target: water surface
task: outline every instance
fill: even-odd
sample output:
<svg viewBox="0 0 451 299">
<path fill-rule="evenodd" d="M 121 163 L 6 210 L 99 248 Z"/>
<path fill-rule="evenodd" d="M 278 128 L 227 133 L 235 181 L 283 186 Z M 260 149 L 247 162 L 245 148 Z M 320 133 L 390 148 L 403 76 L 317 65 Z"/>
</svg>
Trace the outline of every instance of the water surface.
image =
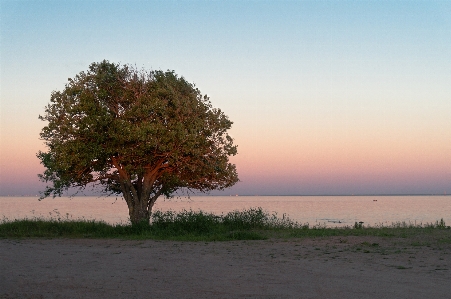
<svg viewBox="0 0 451 299">
<path fill-rule="evenodd" d="M 362 221 L 366 225 L 389 225 L 395 222 L 404 222 L 418 224 L 432 223 L 443 218 L 447 225 L 451 225 L 451 196 L 236 196 L 193 196 L 189 198 L 176 198 L 168 200 L 160 198 L 156 203 L 153 209 L 163 211 L 172 210 L 176 211 L 189 210 L 211 212 L 219 215 L 231 211 L 260 207 L 272 214 L 276 214 L 280 217 L 288 217 L 293 220 L 311 225 L 324 224 L 328 226 L 351 226 L 356 222 Z M 128 213 L 125 201 L 120 198 L 108 197 L 104 198 L 98 197 L 48 198 L 38 202 L 38 197 L 0 197 L 0 217 L 11 219 L 17 219 L 39 217 L 70 219 L 91 219 L 100 220 L 110 223 L 128 223 Z"/>
</svg>

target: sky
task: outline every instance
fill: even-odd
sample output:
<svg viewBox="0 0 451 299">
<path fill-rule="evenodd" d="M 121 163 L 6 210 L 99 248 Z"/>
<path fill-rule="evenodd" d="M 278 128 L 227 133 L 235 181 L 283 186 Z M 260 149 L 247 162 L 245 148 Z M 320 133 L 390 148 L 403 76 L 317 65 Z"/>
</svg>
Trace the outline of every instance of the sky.
<svg viewBox="0 0 451 299">
<path fill-rule="evenodd" d="M 38 119 L 54 90 L 63 90 L 68 78 L 88 69 L 89 64 L 105 59 L 115 63 L 130 64 L 150 70 L 174 70 L 210 97 L 213 106 L 220 108 L 234 123 L 230 133 L 238 147 L 238 155 L 230 159 L 236 166 L 241 181 L 231 189 L 210 194 L 271 195 L 302 195 L 451 194 L 451 1 L 14 1 L 0 0 L 0 195 L 34 195 L 45 188 L 36 175 L 44 171 L 35 153 L 46 148 L 38 136 L 45 123 Z"/>
</svg>

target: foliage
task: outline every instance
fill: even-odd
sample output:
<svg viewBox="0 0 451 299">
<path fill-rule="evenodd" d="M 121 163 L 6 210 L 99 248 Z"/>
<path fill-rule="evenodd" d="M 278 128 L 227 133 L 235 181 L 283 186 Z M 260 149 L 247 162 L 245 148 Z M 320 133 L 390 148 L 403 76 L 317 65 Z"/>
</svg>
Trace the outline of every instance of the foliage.
<svg viewBox="0 0 451 299">
<path fill-rule="evenodd" d="M 37 155 L 46 169 L 40 176 L 41 180 L 50 184 L 42 194 L 41 198 L 49 196 L 61 196 L 62 192 L 72 187 L 84 188 L 90 184 L 100 185 L 105 193 L 122 194 L 128 205 L 130 218 L 133 224 L 149 220 L 151 210 L 159 195 L 170 197 L 179 188 L 195 189 L 203 192 L 230 187 L 238 181 L 235 165 L 229 163 L 229 157 L 237 154 L 237 147 L 227 132 L 233 124 L 220 109 L 213 108 L 207 96 L 203 96 L 195 86 L 173 72 L 139 70 L 127 65 L 114 64 L 104 60 L 99 63 L 92 63 L 87 72 L 82 72 L 70 80 L 63 91 L 54 91 L 44 114 L 40 119 L 47 122 L 40 135 L 49 149 L 45 152 L 40 151 Z"/>
<path fill-rule="evenodd" d="M 443 220 L 423 225 L 415 225 L 404 223 L 395 223 L 389 226 L 382 225 L 373 227 L 368 226 L 356 228 L 351 227 L 333 228 L 322 226 L 311 226 L 290 221 L 286 218 L 279 218 L 275 215 L 271 215 L 259 208 L 240 211 L 233 211 L 224 215 L 216 215 L 199 211 L 164 212 L 158 211 L 152 213 L 152 223 L 141 223 L 137 225 L 120 224 L 112 225 L 97 221 L 64 219 L 60 217 L 48 219 L 35 218 L 10 221 L 6 219 L 0 222 L 0 238 L 22 238 L 33 237 L 56 238 L 115 238 L 138 239 L 158 239 L 196 241 L 258 240 L 270 238 L 292 238 L 342 236 L 367 236 L 411 238 L 425 240 L 427 236 L 436 235 L 440 243 L 450 243 L 449 226 L 446 226 Z"/>
</svg>

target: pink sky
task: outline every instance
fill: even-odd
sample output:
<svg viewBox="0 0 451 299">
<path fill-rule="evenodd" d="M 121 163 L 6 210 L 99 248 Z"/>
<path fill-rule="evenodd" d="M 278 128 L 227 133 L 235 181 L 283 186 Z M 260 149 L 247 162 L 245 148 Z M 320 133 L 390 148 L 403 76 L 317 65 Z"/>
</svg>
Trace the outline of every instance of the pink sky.
<svg viewBox="0 0 451 299">
<path fill-rule="evenodd" d="M 211 97 L 213 105 L 222 109 L 234 123 L 231 133 L 238 145 L 238 155 L 231 160 L 237 165 L 241 182 L 224 194 L 257 194 L 264 195 L 309 194 L 451 194 L 451 3 L 444 1 L 422 1 L 364 2 L 359 1 L 229 2 L 220 3 L 196 2 L 107 2 L 95 1 L 87 3 L 65 1 L 60 3 L 8 1 L 3 3 L 0 12 L 2 42 L 0 46 L 0 196 L 9 195 L 36 194 L 43 188 L 36 175 L 43 171 L 35 154 L 44 147 L 38 136 L 43 123 L 37 119 L 48 103 L 52 90 L 62 90 L 67 79 L 88 68 L 90 63 L 107 59 L 113 62 L 130 63 L 148 69 L 174 70 Z M 125 13 L 127 17 L 115 18 Z"/>
</svg>

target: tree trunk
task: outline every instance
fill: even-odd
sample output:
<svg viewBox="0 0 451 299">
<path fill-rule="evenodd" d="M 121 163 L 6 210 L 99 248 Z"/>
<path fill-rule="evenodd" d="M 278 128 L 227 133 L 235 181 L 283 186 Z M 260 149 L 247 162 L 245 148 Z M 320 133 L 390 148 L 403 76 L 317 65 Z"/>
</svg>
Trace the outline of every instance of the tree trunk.
<svg viewBox="0 0 451 299">
<path fill-rule="evenodd" d="M 131 210 L 129 207 L 129 215 L 132 225 L 141 224 L 149 224 L 150 218 L 150 212 L 147 208 L 147 203 L 141 204 L 138 199 L 138 201 Z"/>
<path fill-rule="evenodd" d="M 120 166 L 113 157 L 112 160 L 117 169 L 118 169 L 121 180 L 119 181 L 123 195 L 128 207 L 130 220 L 132 225 L 143 224 L 149 224 L 151 211 L 154 204 L 157 199 L 162 192 L 163 188 L 154 193 L 152 189 L 153 184 L 155 181 L 155 174 L 151 171 L 143 178 L 142 176 L 138 176 L 138 180 L 136 182 L 132 183 L 127 174 Z"/>
<path fill-rule="evenodd" d="M 129 215 L 132 225 L 143 224 L 143 223 L 148 224 L 150 223 L 150 217 L 152 209 L 156 201 L 160 194 L 160 192 L 158 192 L 152 196 L 145 196 L 144 197 L 142 193 L 140 198 L 136 198 L 131 194 L 125 195 L 127 194 L 123 194 L 129 209 Z"/>
<path fill-rule="evenodd" d="M 136 197 L 129 193 L 123 193 L 124 198 L 128 206 L 129 211 L 129 215 L 132 225 L 143 224 L 149 224 L 151 207 L 148 206 L 148 199 L 140 197 Z"/>
</svg>

